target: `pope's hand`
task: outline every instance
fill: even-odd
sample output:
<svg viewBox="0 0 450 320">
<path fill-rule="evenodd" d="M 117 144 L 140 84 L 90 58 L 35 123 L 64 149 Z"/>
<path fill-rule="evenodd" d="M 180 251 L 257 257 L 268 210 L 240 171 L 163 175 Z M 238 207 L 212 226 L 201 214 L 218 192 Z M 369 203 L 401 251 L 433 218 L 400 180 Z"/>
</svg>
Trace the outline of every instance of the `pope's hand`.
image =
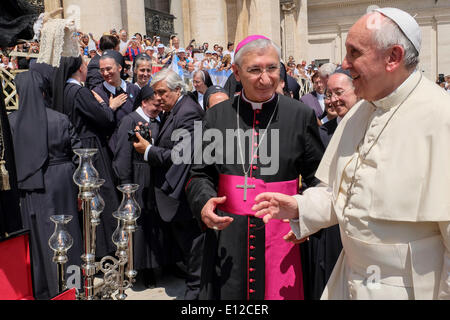
<svg viewBox="0 0 450 320">
<path fill-rule="evenodd" d="M 133 145 L 136 151 L 141 154 L 144 154 L 147 148 L 150 144 L 150 142 L 144 139 L 139 133 L 140 132 L 135 132 L 137 139 L 138 137 L 138 142 L 133 142 Z M 139 129 L 139 126 L 136 126 L 135 129 Z"/>
<path fill-rule="evenodd" d="M 221 197 L 215 197 L 210 199 L 201 210 L 201 218 L 207 227 L 216 230 L 222 230 L 229 226 L 233 219 L 232 217 L 226 216 L 222 217 L 217 215 L 215 212 L 217 205 L 224 203 L 226 200 L 226 196 Z"/>
<path fill-rule="evenodd" d="M 296 199 L 291 196 L 279 193 L 266 192 L 260 194 L 256 196 L 255 200 L 255 204 L 252 208 L 253 211 L 256 211 L 255 216 L 258 217 L 262 217 L 265 224 L 271 219 L 293 219 L 298 218 L 298 205 Z"/>
</svg>

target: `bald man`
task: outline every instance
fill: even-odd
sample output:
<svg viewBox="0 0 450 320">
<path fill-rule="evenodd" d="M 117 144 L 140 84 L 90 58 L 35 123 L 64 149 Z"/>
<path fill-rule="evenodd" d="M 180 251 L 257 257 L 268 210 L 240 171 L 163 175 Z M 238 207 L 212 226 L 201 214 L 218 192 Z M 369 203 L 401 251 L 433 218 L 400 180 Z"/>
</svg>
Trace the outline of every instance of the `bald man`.
<svg viewBox="0 0 450 320">
<path fill-rule="evenodd" d="M 337 117 L 323 124 L 319 129 L 322 141 L 325 147 L 327 147 L 339 123 L 347 113 L 359 100 L 355 93 L 353 83 L 351 76 L 341 72 L 337 72 L 330 75 L 327 81 L 327 88 L 325 93 L 326 99 L 329 99 L 330 103 L 337 115 Z"/>
</svg>

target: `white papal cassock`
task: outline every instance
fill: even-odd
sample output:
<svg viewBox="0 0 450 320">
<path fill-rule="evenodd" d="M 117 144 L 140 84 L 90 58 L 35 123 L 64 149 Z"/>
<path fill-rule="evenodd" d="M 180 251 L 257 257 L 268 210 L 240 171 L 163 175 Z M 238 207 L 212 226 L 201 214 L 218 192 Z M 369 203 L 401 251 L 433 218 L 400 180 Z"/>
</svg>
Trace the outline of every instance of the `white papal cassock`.
<svg viewBox="0 0 450 320">
<path fill-rule="evenodd" d="M 361 101 L 350 110 L 339 125 L 325 153 L 316 175 L 322 182 L 318 187 L 309 189 L 302 195 L 295 196 L 299 206 L 299 219 L 290 221 L 297 238 L 303 238 L 321 229 L 339 223 L 343 249 L 321 299 L 425 299 L 450 298 L 450 95 L 416 71 L 394 92 L 381 100 L 372 102 Z"/>
</svg>

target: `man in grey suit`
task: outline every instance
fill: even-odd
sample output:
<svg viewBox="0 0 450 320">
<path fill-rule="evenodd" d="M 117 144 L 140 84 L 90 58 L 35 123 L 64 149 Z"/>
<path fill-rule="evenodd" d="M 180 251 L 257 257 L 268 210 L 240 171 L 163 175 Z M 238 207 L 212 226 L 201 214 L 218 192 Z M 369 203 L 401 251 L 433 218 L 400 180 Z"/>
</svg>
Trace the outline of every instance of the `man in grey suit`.
<svg viewBox="0 0 450 320">
<path fill-rule="evenodd" d="M 137 152 L 144 154 L 144 158 L 152 168 L 155 197 L 157 210 L 163 221 L 168 222 L 174 240 L 181 250 L 187 272 L 185 300 L 197 300 L 199 291 L 203 242 L 203 235 L 200 228 L 191 211 L 187 202 L 184 188 L 191 165 L 184 161 L 180 163 L 174 162 L 172 156 L 173 150 L 188 150 L 185 144 L 188 140 L 193 141 L 194 121 L 202 121 L 204 113 L 203 109 L 186 94 L 186 89 L 183 81 L 176 73 L 169 69 L 165 69 L 155 74 L 150 84 L 154 91 L 155 101 L 164 111 L 158 136 L 154 138 L 154 143 L 145 140 L 137 133 L 139 142 L 133 144 Z M 184 133 L 188 135 L 177 141 L 172 141 L 172 135 L 175 131 Z M 193 155 L 193 143 L 191 153 Z"/>
<path fill-rule="evenodd" d="M 326 88 L 326 84 L 322 80 L 318 71 L 312 75 L 313 91 L 310 93 L 305 95 L 300 98 L 300 102 L 304 103 L 314 110 L 316 117 L 320 120 L 326 116 L 325 104 L 324 99 L 324 92 Z"/>
</svg>

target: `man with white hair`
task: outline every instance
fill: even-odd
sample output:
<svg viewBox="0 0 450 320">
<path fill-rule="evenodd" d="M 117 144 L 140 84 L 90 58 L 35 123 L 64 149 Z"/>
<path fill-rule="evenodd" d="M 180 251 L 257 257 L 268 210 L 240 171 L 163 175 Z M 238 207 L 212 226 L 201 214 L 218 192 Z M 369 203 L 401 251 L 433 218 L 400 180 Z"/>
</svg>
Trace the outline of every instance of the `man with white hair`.
<svg viewBox="0 0 450 320">
<path fill-rule="evenodd" d="M 280 79 L 280 48 L 271 40 L 261 35 L 252 35 L 241 41 L 236 48 L 233 73 L 243 88 L 240 94 L 218 104 L 206 112 L 204 123 L 204 143 L 202 153 L 197 152 L 194 157 L 202 156 L 202 161 L 193 165 L 186 188 L 187 197 L 193 212 L 205 229 L 204 263 L 202 269 L 201 299 L 228 300 L 289 300 L 303 299 L 303 284 L 299 244 L 286 241 L 291 236 L 289 222 L 275 221 L 266 225 L 260 219 L 256 218 L 251 210 L 256 195 L 264 190 L 283 190 L 291 194 L 298 194 L 300 174 L 308 187 L 316 182 L 314 174 L 323 152 L 314 111 L 304 104 L 276 92 Z M 213 152 L 207 138 L 214 134 L 215 146 Z"/>
<path fill-rule="evenodd" d="M 140 141 L 133 144 L 137 152 L 144 154 L 144 160 L 150 164 L 152 170 L 154 197 L 156 204 L 156 209 L 163 221 L 168 223 L 172 238 L 180 248 L 187 272 L 185 300 L 196 300 L 199 293 L 203 243 L 203 235 L 198 224 L 193 215 L 186 200 L 184 187 L 186 183 L 190 167 L 190 162 L 173 162 L 172 152 L 188 151 L 193 152 L 193 144 L 189 145 L 189 141 L 193 141 L 194 121 L 202 121 L 204 113 L 203 109 L 186 94 L 186 88 L 182 79 L 173 71 L 169 69 L 164 69 L 154 75 L 150 84 L 154 91 L 155 102 L 164 112 L 158 136 L 153 136 L 153 142 L 144 140 L 138 132 L 136 135 Z M 177 140 L 172 138 L 173 133 L 179 132 L 184 135 Z"/>
<path fill-rule="evenodd" d="M 325 63 L 318 68 L 318 71 L 322 81 L 326 84 L 328 80 L 328 77 L 334 73 L 336 71 L 337 67 L 334 63 Z"/>
<path fill-rule="evenodd" d="M 328 146 L 315 176 L 323 182 L 318 187 L 307 189 L 303 195 L 291 197 L 280 193 L 264 193 L 257 196 L 256 214 L 266 222 L 272 219 L 291 219 L 291 225 L 298 239 L 303 238 L 331 225 L 339 224 L 343 250 L 322 295 L 322 299 L 450 299 L 450 153 L 450 97 L 417 69 L 421 42 L 420 27 L 412 16 L 397 8 L 381 8 L 364 15 L 350 28 L 346 42 L 347 53 L 342 67 L 350 71 L 357 96 L 364 99 L 351 108 L 342 120 Z"/>
</svg>

